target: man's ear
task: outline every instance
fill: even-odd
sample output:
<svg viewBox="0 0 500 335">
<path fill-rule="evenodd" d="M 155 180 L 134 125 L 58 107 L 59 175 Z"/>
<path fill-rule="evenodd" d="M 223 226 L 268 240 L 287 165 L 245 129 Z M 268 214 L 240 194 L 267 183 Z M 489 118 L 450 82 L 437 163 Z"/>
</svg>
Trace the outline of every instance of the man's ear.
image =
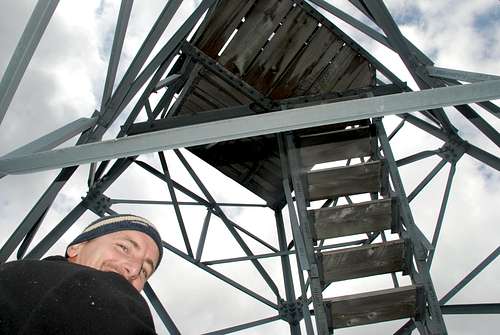
<svg viewBox="0 0 500 335">
<path fill-rule="evenodd" d="M 69 246 L 66 251 L 68 258 L 72 258 L 77 256 L 80 252 L 83 246 L 86 242 L 83 242 L 79 243 Z"/>
</svg>

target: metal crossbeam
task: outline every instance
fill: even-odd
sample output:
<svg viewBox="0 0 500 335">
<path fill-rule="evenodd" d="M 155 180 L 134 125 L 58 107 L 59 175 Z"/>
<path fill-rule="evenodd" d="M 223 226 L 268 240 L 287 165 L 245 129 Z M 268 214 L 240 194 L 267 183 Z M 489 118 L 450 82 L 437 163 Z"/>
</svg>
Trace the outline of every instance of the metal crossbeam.
<svg viewBox="0 0 500 335">
<path fill-rule="evenodd" d="M 39 0 L 36 5 L 21 37 L 4 74 L 0 83 L 0 125 L 3 119 L 21 80 L 27 67 L 44 32 L 60 0 Z"/>
<path fill-rule="evenodd" d="M 154 291 L 147 281 L 144 287 L 144 292 L 156 311 L 158 315 L 164 324 L 171 335 L 179 335 L 181 334 L 177 327 L 164 307 Z"/>
<path fill-rule="evenodd" d="M 432 66 L 427 66 L 426 68 L 430 76 L 446 79 L 450 79 L 462 81 L 471 83 L 476 82 L 492 80 L 496 80 L 500 79 L 500 76 L 488 74 L 457 70 L 438 67 Z"/>
<path fill-rule="evenodd" d="M 253 116 L 249 116 L 205 123 L 133 136 L 57 150 L 37 153 L 32 155 L 0 159 L 0 173 L 7 174 L 27 173 L 105 160 L 182 147 L 186 147 L 285 131 L 382 116 L 398 114 L 446 106 L 463 104 L 500 98 L 500 80 L 495 80 L 459 86 L 445 87 L 415 92 L 408 92 L 390 95 L 292 109 Z"/>
</svg>

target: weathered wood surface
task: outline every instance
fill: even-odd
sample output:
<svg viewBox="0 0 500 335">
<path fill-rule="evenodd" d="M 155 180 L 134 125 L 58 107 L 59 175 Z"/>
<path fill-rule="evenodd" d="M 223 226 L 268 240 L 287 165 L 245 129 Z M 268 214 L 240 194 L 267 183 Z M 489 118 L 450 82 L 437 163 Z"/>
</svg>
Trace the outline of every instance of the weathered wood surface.
<svg viewBox="0 0 500 335">
<path fill-rule="evenodd" d="M 250 104 L 253 100 L 251 99 L 244 93 L 239 89 L 232 85 L 227 82 L 220 77 L 214 74 L 207 71 L 203 73 L 202 81 L 200 81 L 200 85 L 205 85 L 203 80 L 206 80 L 210 85 L 214 87 L 215 90 L 219 89 L 229 96 L 231 101 L 234 100 L 242 104 Z"/>
<path fill-rule="evenodd" d="M 299 145 L 302 162 L 305 166 L 312 166 L 316 164 L 341 160 L 358 157 L 371 156 L 376 148 L 372 147 L 374 132 L 370 126 L 361 127 L 336 131 L 329 133 L 322 133 L 309 135 L 301 137 Z"/>
<path fill-rule="evenodd" d="M 341 77 L 339 77 L 337 81 L 332 83 L 333 91 L 338 91 L 340 92 L 348 89 L 352 89 L 356 87 L 350 87 L 355 78 L 360 75 L 363 70 L 368 70 L 366 60 L 358 54 L 352 59 L 349 65 L 345 70 Z"/>
<path fill-rule="evenodd" d="M 413 318 L 420 319 L 422 310 L 424 306 L 424 292 L 422 286 L 409 286 L 377 291 L 332 298 L 324 299 L 325 305 L 330 314 L 330 328 L 340 328 L 356 326 L 406 318 Z"/>
<path fill-rule="evenodd" d="M 364 70 L 360 72 L 358 76 L 352 81 L 349 88 L 352 89 L 361 88 L 371 86 L 375 86 L 376 84 L 376 73 L 375 68 L 372 64 L 367 61 L 362 65 L 366 68 Z"/>
<path fill-rule="evenodd" d="M 219 52 L 230 37 L 233 32 L 238 26 L 245 15 L 255 2 L 255 0 L 236 1 L 232 0 L 223 0 L 218 2 L 216 7 L 209 19 L 203 32 L 196 41 L 196 46 L 212 58 L 216 59 Z"/>
<path fill-rule="evenodd" d="M 407 248 L 404 240 L 391 241 L 337 250 L 322 252 L 320 257 L 321 261 L 321 276 L 325 284 L 338 281 L 365 277 L 382 274 L 403 271 L 407 272 L 408 266 L 406 263 L 406 254 Z"/>
<path fill-rule="evenodd" d="M 326 199 L 340 196 L 351 195 L 365 193 L 380 192 L 382 189 L 382 164 L 380 160 L 367 163 L 349 166 L 318 170 L 309 172 L 307 176 L 308 185 L 308 200 L 314 200 Z"/>
<path fill-rule="evenodd" d="M 267 94 L 271 88 L 279 79 L 298 52 L 307 45 L 304 44 L 310 37 L 317 26 L 317 22 L 299 7 L 294 7 L 285 19 L 270 41 L 266 45 L 263 50 L 256 58 L 244 76 L 243 79 L 264 94 Z"/>
<path fill-rule="evenodd" d="M 336 83 L 335 87 L 335 91 L 342 91 L 350 89 L 354 89 L 366 87 L 373 84 L 367 80 L 371 76 L 367 76 L 367 74 L 371 75 L 370 65 L 368 61 L 358 55 L 356 64 L 356 68 L 348 69 L 342 78 Z"/>
<path fill-rule="evenodd" d="M 298 96 L 310 94 L 314 94 L 320 92 L 326 92 L 325 90 L 317 89 L 312 90 L 312 87 L 315 87 L 315 83 L 321 78 L 321 74 L 329 67 L 330 63 L 337 55 L 343 47 L 345 43 L 340 39 L 336 39 L 330 46 L 322 55 L 320 59 L 310 67 L 309 71 L 306 75 L 301 78 L 295 91 L 294 96 Z"/>
<path fill-rule="evenodd" d="M 203 92 L 205 95 L 210 97 L 215 100 L 220 104 L 227 106 L 236 106 L 241 105 L 241 102 L 232 94 L 230 92 L 223 89 L 212 81 L 208 80 L 203 76 L 202 76 L 199 81 L 197 85 L 197 89 Z"/>
<path fill-rule="evenodd" d="M 339 52 L 331 61 L 329 65 L 314 82 L 310 89 L 308 90 L 307 94 L 316 94 L 320 93 L 325 92 L 335 91 L 335 84 L 348 68 L 352 61 L 356 56 L 356 52 L 351 48 L 347 45 L 344 45 Z"/>
<path fill-rule="evenodd" d="M 308 211 L 312 228 L 312 234 L 315 239 L 325 239 L 371 232 L 376 232 L 394 228 L 397 229 L 397 206 L 395 201 L 390 199 L 383 199 L 348 205 L 343 205 L 335 207 L 323 208 Z"/>
<path fill-rule="evenodd" d="M 191 93 L 188 97 L 187 100 L 189 100 L 193 102 L 202 108 L 199 112 L 206 111 L 223 108 L 227 106 L 217 102 L 216 100 L 211 97 L 204 94 L 197 88 L 199 87 L 194 87 L 193 91 Z"/>
<path fill-rule="evenodd" d="M 291 9 L 293 4 L 291 0 L 279 0 L 275 1 L 257 1 L 255 5 L 247 14 L 244 22 L 224 51 L 219 58 L 219 62 L 232 72 L 240 76 L 246 73 L 247 69 L 255 58 L 261 51 L 261 49 L 267 42 L 272 33 L 276 30 L 282 20 Z"/>
<path fill-rule="evenodd" d="M 300 82 L 307 79 L 304 77 L 311 75 L 313 71 L 323 56 L 337 39 L 337 37 L 327 29 L 324 27 L 319 27 L 315 32 L 308 44 L 305 48 L 301 49 L 287 69 L 273 88 L 270 96 L 274 99 L 282 99 L 293 95 Z"/>
<path fill-rule="evenodd" d="M 201 64 L 195 63 L 197 64 L 192 65 L 192 69 L 186 82 L 182 90 L 174 104 L 169 112 L 169 116 L 175 116 L 179 114 L 185 114 L 182 109 L 184 102 L 185 104 L 186 98 L 190 95 L 194 85 L 196 85 L 199 76 L 199 72 L 202 68 Z M 188 114 L 191 114 L 192 109 L 197 109 L 192 106 L 189 109 Z"/>
</svg>

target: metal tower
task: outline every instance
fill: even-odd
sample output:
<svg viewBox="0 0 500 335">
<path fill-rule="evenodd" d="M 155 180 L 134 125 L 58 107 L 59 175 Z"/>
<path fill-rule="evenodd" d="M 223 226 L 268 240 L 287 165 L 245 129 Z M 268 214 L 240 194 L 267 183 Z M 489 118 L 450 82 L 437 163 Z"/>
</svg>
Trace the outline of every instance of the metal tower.
<svg viewBox="0 0 500 335">
<path fill-rule="evenodd" d="M 87 210 L 101 216 L 115 213 L 120 204 L 172 206 L 179 229 L 176 246 L 165 237 L 164 249 L 258 301 L 274 313 L 268 317 L 215 331 L 208 329 L 209 334 L 225 334 L 272 322 L 288 322 L 290 334 L 328 334 L 344 328 L 402 319 L 398 334 L 410 334 L 416 328 L 420 334 L 447 334 L 445 314 L 499 314 L 500 303 L 451 305 L 447 302 L 500 254 L 499 246 L 444 296 L 438 296 L 430 273 L 458 161 L 468 155 L 492 170 L 500 170 L 500 158 L 464 140 L 449 113 L 460 113 L 498 148 L 500 141 L 498 131 L 473 108 L 480 108 L 499 118 L 500 108 L 490 100 L 500 99 L 500 76 L 435 67 L 431 59 L 404 37 L 382 0 L 349 0 L 366 18 L 362 22 L 323 0 L 252 0 L 246 1 L 204 0 L 156 54 L 152 52 L 183 1 L 169 0 L 116 88 L 114 84 L 133 1 L 122 0 L 114 37 L 101 106 L 90 117 L 77 120 L 0 158 L 0 177 L 60 168 L 58 175 L 0 250 L 0 262 L 5 262 L 17 251 L 17 258 L 41 258 Z M 59 1 L 39 1 L 0 84 L 0 123 L 5 114 L 25 70 Z M 90 164 L 86 195 L 37 245 L 30 245 L 59 192 L 81 164 Z M 420 89 L 416 92 L 342 30 L 321 13 L 332 14 L 398 54 Z M 106 195 L 110 187 L 131 167 L 143 170 L 166 185 L 170 198 L 152 200 L 115 198 Z M 432 236 L 429 240 L 412 213 L 412 201 L 446 165 L 450 167 L 443 195 L 432 195 L 441 204 Z M 262 199 L 264 203 L 220 203 L 195 166 L 200 159 Z M 231 208 L 267 208 L 275 220 L 276 240 L 271 241 L 236 222 L 227 211 Z M 412 140 L 396 136 L 403 127 L 415 127 L 442 142 L 439 148 L 428 148 L 407 157 L 397 157 L 392 142 Z M 265 282 L 269 293 L 258 292 L 216 269 L 217 264 L 249 264 L 256 276 L 251 280 Z M 415 188 L 409 189 L 403 182 L 400 170 L 433 156 L 441 160 Z M 336 283 L 375 277 L 387 279 L 388 287 L 345 295 L 336 294 Z M 216 217 L 233 239 L 216 241 L 225 258 L 216 260 L 204 260 L 204 248 Z M 171 317 L 150 284 L 144 292 L 171 335 L 182 333 L 184 326 Z M 192 206 L 205 207 L 198 236 L 193 240 L 193 224 L 186 214 Z M 192 180 L 193 187 L 187 187 L 172 177 L 174 164 L 185 170 Z M 118 121 L 125 119 L 115 140 L 103 140 L 104 134 Z M 383 117 L 397 115 L 402 121 L 388 133 Z M 279 277 L 263 263 L 270 258 L 280 262 Z M 78 135 L 77 145 L 61 149 L 55 147 Z M 245 256 L 233 257 L 234 244 Z"/>
</svg>

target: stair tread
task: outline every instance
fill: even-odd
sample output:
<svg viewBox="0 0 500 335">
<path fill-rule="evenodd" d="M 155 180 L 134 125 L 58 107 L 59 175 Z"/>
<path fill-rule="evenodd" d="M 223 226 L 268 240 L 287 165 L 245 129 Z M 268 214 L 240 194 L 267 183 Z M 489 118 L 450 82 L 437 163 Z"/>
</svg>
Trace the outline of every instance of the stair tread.
<svg viewBox="0 0 500 335">
<path fill-rule="evenodd" d="M 424 299 L 424 292 L 421 286 L 412 285 L 403 287 L 375 291 L 324 299 L 324 303 L 329 313 L 329 326 L 332 328 L 341 328 L 361 325 L 412 317 L 419 319 L 425 306 Z"/>
<path fill-rule="evenodd" d="M 318 200 L 331 198 L 339 196 L 352 195 L 364 193 L 369 193 L 380 192 L 384 193 L 387 177 L 384 172 L 383 161 L 374 161 L 366 163 L 318 170 L 312 171 L 307 174 L 308 189 L 307 200 Z"/>
<path fill-rule="evenodd" d="M 329 132 L 304 135 L 299 138 L 299 144 L 301 157 L 303 165 L 307 167 L 321 163 L 337 161 L 351 158 L 371 156 L 376 148 L 375 128 L 371 125 Z"/>
<path fill-rule="evenodd" d="M 390 229 L 394 232 L 399 232 L 398 209 L 396 199 L 379 199 L 354 204 L 308 210 L 308 213 L 312 228 L 311 231 L 313 239 L 323 239 L 339 237 L 371 232 L 375 232 Z"/>
<path fill-rule="evenodd" d="M 337 250 L 321 252 L 318 256 L 320 263 L 320 271 L 322 280 L 325 284 L 333 282 L 395 272 L 402 271 L 406 273 L 408 269 L 410 251 L 409 244 L 407 240 L 400 239 L 396 240 L 371 244 Z"/>
</svg>

